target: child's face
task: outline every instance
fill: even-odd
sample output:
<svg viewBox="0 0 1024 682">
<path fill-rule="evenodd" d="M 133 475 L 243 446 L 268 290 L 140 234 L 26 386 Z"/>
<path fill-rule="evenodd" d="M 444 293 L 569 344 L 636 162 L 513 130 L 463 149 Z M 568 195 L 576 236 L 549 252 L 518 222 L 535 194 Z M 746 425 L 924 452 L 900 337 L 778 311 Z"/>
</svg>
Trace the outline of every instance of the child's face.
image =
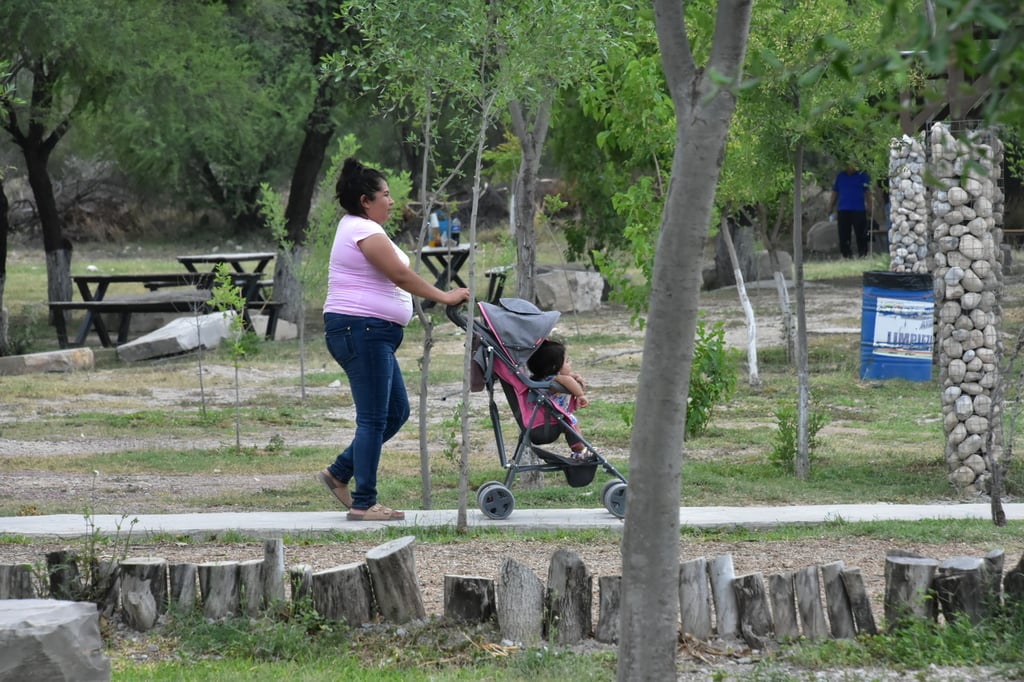
<svg viewBox="0 0 1024 682">
<path fill-rule="evenodd" d="M 562 365 L 559 370 L 559 374 L 570 374 L 572 371 L 571 360 L 567 352 Z"/>
</svg>

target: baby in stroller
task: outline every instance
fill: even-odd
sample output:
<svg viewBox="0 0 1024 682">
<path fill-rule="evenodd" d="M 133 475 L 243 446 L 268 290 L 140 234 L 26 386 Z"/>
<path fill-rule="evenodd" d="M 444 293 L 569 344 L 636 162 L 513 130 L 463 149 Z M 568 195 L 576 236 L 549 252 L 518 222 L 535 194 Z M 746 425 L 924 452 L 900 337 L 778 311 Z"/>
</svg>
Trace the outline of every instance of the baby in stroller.
<svg viewBox="0 0 1024 682">
<path fill-rule="evenodd" d="M 582 376 L 572 370 L 571 360 L 564 344 L 550 339 L 544 339 L 527 361 L 527 367 L 531 374 L 531 380 L 536 382 L 547 381 L 557 385 L 550 395 L 552 401 L 565 413 L 570 428 L 564 428 L 555 423 L 546 426 L 562 428 L 572 451 L 572 459 L 578 461 L 587 459 L 586 448 L 579 435 L 579 424 L 575 414 L 576 408 L 586 408 L 590 403 L 585 394 L 586 385 Z"/>
</svg>

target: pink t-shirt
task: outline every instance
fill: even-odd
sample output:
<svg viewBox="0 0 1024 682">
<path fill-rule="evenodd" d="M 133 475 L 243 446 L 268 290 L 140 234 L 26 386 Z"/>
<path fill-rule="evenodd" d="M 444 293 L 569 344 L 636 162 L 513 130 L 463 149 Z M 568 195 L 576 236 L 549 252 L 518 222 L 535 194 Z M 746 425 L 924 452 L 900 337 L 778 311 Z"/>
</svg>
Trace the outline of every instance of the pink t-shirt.
<svg viewBox="0 0 1024 682">
<path fill-rule="evenodd" d="M 368 317 L 375 317 L 406 326 L 413 315 L 412 296 L 397 286 L 368 261 L 359 247 L 359 242 L 370 236 L 378 234 L 387 236 L 383 228 L 373 220 L 353 215 L 345 215 L 339 223 L 333 244 L 329 261 L 327 294 L 323 312 Z M 392 246 L 403 263 L 409 265 L 409 257 L 392 241 Z"/>
</svg>

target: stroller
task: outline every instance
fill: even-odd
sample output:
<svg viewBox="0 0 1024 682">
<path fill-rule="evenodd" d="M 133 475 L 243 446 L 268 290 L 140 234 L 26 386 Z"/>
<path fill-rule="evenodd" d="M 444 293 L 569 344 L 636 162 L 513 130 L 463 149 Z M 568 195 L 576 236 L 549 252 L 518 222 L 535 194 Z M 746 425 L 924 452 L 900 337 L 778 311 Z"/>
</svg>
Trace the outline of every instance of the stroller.
<svg viewBox="0 0 1024 682">
<path fill-rule="evenodd" d="M 551 397 L 551 391 L 561 387 L 553 382 L 531 380 L 525 366 L 527 360 L 559 321 L 560 313 L 556 311 L 542 311 L 530 302 L 516 298 L 501 298 L 497 304 L 479 301 L 480 318 L 474 321 L 471 342 L 473 350 L 471 391 L 488 390 L 489 410 L 500 462 L 506 473 L 504 482 L 488 481 L 477 489 L 477 505 L 487 517 L 498 520 L 508 518 L 516 505 L 510 489 L 517 473 L 530 471 L 562 472 L 571 487 L 583 487 L 591 483 L 599 466 L 613 478 L 604 485 L 601 497 L 604 507 L 617 518 L 625 517 L 627 480 L 580 434 L 576 434 L 582 442 L 586 459 L 576 460 L 551 452 L 539 446 L 551 444 L 571 428 L 569 416 Z M 493 396 L 496 382 L 501 387 L 519 428 L 519 435 L 512 456 L 507 455 L 498 407 Z M 449 320 L 466 330 L 468 321 L 459 306 L 448 306 L 447 313 Z M 524 458 L 531 450 L 540 462 L 533 464 L 525 463 Z"/>
</svg>

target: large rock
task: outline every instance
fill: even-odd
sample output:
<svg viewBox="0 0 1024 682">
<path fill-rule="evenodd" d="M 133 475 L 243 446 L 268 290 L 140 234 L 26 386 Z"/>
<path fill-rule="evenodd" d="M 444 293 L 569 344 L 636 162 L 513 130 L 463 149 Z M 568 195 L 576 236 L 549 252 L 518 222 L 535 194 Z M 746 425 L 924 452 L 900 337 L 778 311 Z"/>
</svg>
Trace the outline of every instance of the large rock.
<svg viewBox="0 0 1024 682">
<path fill-rule="evenodd" d="M 230 337 L 231 314 L 217 312 L 198 316 L 179 317 L 160 329 L 117 347 L 118 356 L 124 361 L 135 361 L 184 353 L 200 347 L 215 348 L 222 339 Z"/>
<path fill-rule="evenodd" d="M 839 254 L 839 247 L 838 228 L 836 222 L 820 221 L 813 225 L 807 233 L 806 242 L 806 247 L 809 252 L 816 254 Z"/>
<path fill-rule="evenodd" d="M 23 355 L 0 357 L 0 375 L 16 375 L 47 372 L 62 373 L 80 370 L 88 370 L 94 367 L 94 354 L 90 348 L 82 347 Z"/>
<path fill-rule="evenodd" d="M 535 289 L 538 307 L 544 310 L 556 310 L 562 312 L 585 312 L 600 309 L 605 283 L 604 279 L 598 272 L 574 269 L 553 268 L 544 272 L 538 273 L 535 279 Z"/>
<path fill-rule="evenodd" d="M 111 677 L 111 662 L 103 653 L 104 647 L 99 628 L 99 617 L 96 605 L 92 603 L 37 599 L 21 600 L 0 600 L 0 680 L 16 680 L 20 682 L 82 682 L 109 681 Z"/>
</svg>

